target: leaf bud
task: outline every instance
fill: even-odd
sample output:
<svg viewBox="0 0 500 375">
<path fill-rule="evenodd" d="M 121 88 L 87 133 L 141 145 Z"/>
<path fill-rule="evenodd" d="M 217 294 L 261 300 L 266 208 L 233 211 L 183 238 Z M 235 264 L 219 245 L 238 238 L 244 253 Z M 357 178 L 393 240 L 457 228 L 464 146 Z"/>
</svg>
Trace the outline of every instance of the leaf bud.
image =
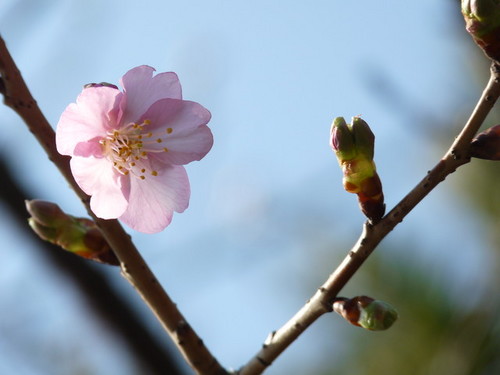
<svg viewBox="0 0 500 375">
<path fill-rule="evenodd" d="M 333 304 L 333 310 L 343 317 L 347 321 L 352 324 L 372 331 L 385 330 L 391 327 L 398 317 L 398 313 L 394 307 L 388 303 L 365 296 L 360 296 L 349 299 L 347 298 L 337 298 Z"/>
<path fill-rule="evenodd" d="M 118 260 L 100 231 L 92 220 L 84 218 L 77 218 L 66 214 L 55 204 L 50 202 L 39 200 L 25 201 L 28 212 L 33 216 L 27 220 L 29 225 L 38 236 L 44 240 L 57 245 L 68 251 L 88 259 L 94 260 L 103 263 L 114 265 L 120 265 Z"/>
</svg>

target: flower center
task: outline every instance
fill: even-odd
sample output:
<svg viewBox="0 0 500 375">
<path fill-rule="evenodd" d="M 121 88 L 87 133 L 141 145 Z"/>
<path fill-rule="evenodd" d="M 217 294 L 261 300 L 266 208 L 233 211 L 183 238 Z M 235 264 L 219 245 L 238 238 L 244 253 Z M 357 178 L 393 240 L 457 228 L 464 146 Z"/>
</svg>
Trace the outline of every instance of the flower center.
<svg viewBox="0 0 500 375">
<path fill-rule="evenodd" d="M 151 168 L 151 164 L 148 161 L 148 154 L 155 153 L 168 152 L 168 149 L 161 144 L 165 141 L 162 137 L 166 134 L 172 134 L 173 128 L 167 128 L 165 133 L 159 134 L 147 130 L 147 126 L 151 124 L 150 120 L 145 120 L 141 123 L 131 123 L 117 130 L 107 133 L 106 137 L 99 141 L 108 160 L 112 161 L 114 168 L 121 174 L 134 176 L 142 180 L 146 179 L 146 175 L 158 176 L 158 171 Z"/>
</svg>

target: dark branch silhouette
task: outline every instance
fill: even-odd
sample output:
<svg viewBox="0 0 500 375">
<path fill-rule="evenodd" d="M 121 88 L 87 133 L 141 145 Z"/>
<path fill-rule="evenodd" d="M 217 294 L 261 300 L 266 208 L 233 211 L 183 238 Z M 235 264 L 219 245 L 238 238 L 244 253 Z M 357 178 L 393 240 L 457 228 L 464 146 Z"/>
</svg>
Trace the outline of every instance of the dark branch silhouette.
<svg viewBox="0 0 500 375">
<path fill-rule="evenodd" d="M 102 268 L 110 266 L 95 264 L 41 240 L 32 232 L 27 222 L 28 214 L 25 208 L 24 200 L 34 196 L 34 192 L 28 191 L 18 184 L 5 162 L 8 159 L 4 155 L 0 155 L 0 173 L 2 180 L 0 191 L 0 199 L 8 210 L 8 214 L 16 224 L 37 242 L 41 253 L 53 264 L 54 268 L 73 281 L 75 286 L 98 317 L 120 337 L 144 368 L 148 369 L 153 374 L 184 375 L 177 362 L 161 341 L 151 333 L 147 326 L 141 321 L 141 317 L 134 311 L 129 302 L 119 295 L 107 281 Z"/>
</svg>

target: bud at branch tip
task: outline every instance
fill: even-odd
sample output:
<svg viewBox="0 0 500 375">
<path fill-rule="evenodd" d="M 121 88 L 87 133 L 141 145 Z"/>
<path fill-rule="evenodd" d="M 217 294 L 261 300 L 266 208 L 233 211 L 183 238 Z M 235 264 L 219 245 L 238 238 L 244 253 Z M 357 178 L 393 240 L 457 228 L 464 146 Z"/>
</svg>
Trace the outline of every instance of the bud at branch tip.
<svg viewBox="0 0 500 375">
<path fill-rule="evenodd" d="M 374 154 L 374 146 L 375 136 L 366 122 L 359 117 L 353 117 L 352 124 L 347 124 L 343 117 L 337 117 L 333 121 L 330 131 L 330 144 L 343 171 L 343 184 L 346 191 L 352 193 L 357 194 L 361 210 L 370 221 L 374 223 L 380 220 L 385 212 L 385 207 L 381 181 L 376 171 L 375 164 L 373 160 Z"/>
</svg>

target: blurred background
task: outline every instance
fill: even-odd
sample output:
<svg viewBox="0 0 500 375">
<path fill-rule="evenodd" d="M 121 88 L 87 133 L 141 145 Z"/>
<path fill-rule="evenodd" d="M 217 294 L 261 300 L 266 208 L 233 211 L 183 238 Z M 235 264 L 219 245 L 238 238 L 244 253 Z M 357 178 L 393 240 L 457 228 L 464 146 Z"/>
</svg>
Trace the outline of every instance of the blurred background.
<svg viewBox="0 0 500 375">
<path fill-rule="evenodd" d="M 282 326 L 308 299 L 336 267 L 359 236 L 364 218 L 358 209 L 356 197 L 343 191 L 340 170 L 328 144 L 329 127 L 333 117 L 362 115 L 377 136 L 375 158 L 389 210 L 435 165 L 465 122 L 489 77 L 489 64 L 465 32 L 458 0 L 382 1 L 244 1 L 4 0 L 0 1 L 0 31 L 40 107 L 54 127 L 66 106 L 74 101 L 86 82 L 116 82 L 130 68 L 143 64 L 179 74 L 185 99 L 199 102 L 211 111 L 215 145 L 205 159 L 187 166 L 192 188 L 191 207 L 160 234 L 144 235 L 130 230 L 135 242 L 165 288 L 217 359 L 228 368 L 239 368 L 259 350 L 268 333 Z M 351 326 L 336 315 L 324 316 L 305 333 L 268 369 L 267 374 L 500 374 L 500 234 L 500 164 L 475 159 L 441 184 L 390 234 L 342 292 L 344 296 L 366 295 L 392 303 L 400 312 L 400 320 L 387 332 L 370 332 Z M 139 374 L 192 374 L 155 319 L 116 268 L 86 261 L 44 244 L 29 232 L 22 200 L 36 198 L 54 201 L 71 215 L 86 216 L 83 207 L 15 113 L 0 106 L 0 192 L 0 374 L 36 375 Z M 498 110 L 485 122 L 487 127 L 500 123 Z"/>
</svg>

